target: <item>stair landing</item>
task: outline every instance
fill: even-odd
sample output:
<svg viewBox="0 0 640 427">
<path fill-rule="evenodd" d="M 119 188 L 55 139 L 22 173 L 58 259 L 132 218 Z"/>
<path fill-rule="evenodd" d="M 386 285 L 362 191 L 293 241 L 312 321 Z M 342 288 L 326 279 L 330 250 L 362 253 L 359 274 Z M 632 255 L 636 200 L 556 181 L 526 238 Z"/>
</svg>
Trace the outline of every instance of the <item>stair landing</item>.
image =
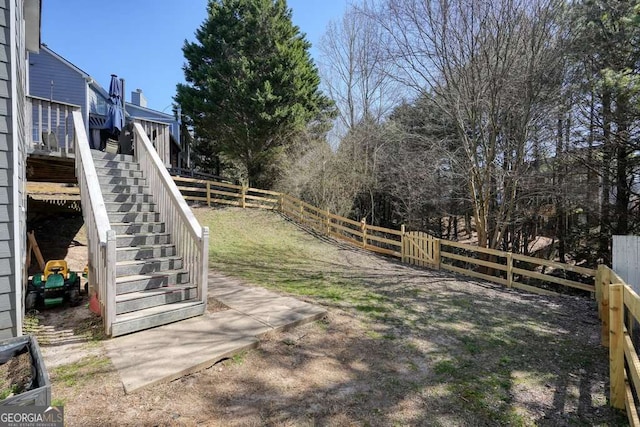
<svg viewBox="0 0 640 427">
<path fill-rule="evenodd" d="M 325 316 L 327 312 L 323 308 L 253 286 L 248 285 L 211 271 L 209 278 L 209 295 L 228 306 L 229 310 L 214 313 L 112 339 L 105 342 L 109 356 L 120 374 L 126 394 L 152 385 L 173 380 L 211 366 L 221 360 L 257 346 L 260 338 L 267 332 L 287 329 L 317 320 Z"/>
</svg>

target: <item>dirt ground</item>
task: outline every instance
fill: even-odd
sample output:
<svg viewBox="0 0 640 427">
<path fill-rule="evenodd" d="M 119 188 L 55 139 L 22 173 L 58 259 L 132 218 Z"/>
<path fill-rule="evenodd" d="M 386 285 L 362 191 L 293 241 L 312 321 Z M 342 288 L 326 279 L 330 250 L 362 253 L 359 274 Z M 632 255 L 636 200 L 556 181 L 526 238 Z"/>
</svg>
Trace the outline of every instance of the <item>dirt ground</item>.
<svg viewBox="0 0 640 427">
<path fill-rule="evenodd" d="M 255 269 L 276 284 L 279 270 L 287 268 L 301 277 L 312 276 L 321 281 L 336 281 L 347 290 L 356 282 L 366 285 L 367 293 L 359 300 L 339 298 L 297 297 L 324 306 L 329 314 L 321 321 L 286 332 L 268 334 L 256 350 L 239 355 L 181 379 L 126 395 L 119 377 L 104 350 L 100 319 L 89 313 L 86 301 L 79 307 L 54 309 L 32 314 L 27 320 L 27 329 L 38 336 L 52 380 L 54 404 L 64 404 L 66 425 L 119 425 L 146 426 L 165 425 L 256 426 L 369 425 L 373 426 L 406 425 L 446 426 L 467 425 L 625 425 L 625 416 L 607 406 L 608 359 L 606 350 L 599 346 L 599 328 L 593 300 L 572 297 L 551 298 L 527 294 L 435 271 L 417 269 L 304 234 L 302 243 L 317 245 L 316 257 L 305 266 L 291 266 L 288 259 L 275 253 L 273 264 L 256 263 Z M 72 238 L 52 239 L 47 245 L 82 247 L 81 226 Z M 285 231 L 302 233 L 290 224 L 284 224 Z M 68 226 L 69 234 L 77 227 Z"/>
<path fill-rule="evenodd" d="M 4 399 L 23 392 L 27 390 L 32 381 L 31 358 L 28 352 L 24 352 L 11 358 L 5 363 L 0 366 L 0 399 Z"/>
</svg>

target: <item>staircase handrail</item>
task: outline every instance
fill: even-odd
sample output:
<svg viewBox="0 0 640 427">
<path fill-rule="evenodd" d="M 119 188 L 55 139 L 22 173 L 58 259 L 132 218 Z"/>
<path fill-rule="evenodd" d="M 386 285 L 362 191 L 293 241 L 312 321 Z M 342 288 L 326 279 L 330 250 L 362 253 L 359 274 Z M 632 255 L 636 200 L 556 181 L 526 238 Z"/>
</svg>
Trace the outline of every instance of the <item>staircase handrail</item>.
<svg viewBox="0 0 640 427">
<path fill-rule="evenodd" d="M 190 280 L 197 286 L 199 298 L 206 306 L 207 300 L 208 251 L 209 229 L 200 225 L 175 183 L 140 123 L 134 123 L 134 133 L 135 155 L 145 178 L 147 179 L 156 207 L 172 238 L 179 256 L 183 258 L 185 270 L 189 272 Z"/>
<path fill-rule="evenodd" d="M 83 121 L 82 114 L 79 110 L 72 113 L 75 138 L 75 166 L 81 198 L 83 217 L 88 240 L 89 271 L 88 279 L 90 285 L 96 292 L 100 307 L 106 334 L 111 335 L 111 326 L 115 320 L 116 312 L 115 300 L 116 264 L 116 233 L 111 228 L 105 204 Z"/>
</svg>

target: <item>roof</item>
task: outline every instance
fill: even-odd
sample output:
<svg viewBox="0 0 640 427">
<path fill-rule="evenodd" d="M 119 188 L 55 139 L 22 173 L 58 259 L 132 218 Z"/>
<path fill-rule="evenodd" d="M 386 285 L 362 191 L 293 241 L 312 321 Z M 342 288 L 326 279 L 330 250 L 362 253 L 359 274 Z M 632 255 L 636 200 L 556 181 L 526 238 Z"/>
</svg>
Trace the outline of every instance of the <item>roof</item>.
<svg viewBox="0 0 640 427">
<path fill-rule="evenodd" d="M 125 102 L 125 113 L 127 117 L 132 117 L 136 118 L 166 122 L 171 125 L 173 131 L 173 123 L 177 123 L 173 114 L 169 114 L 159 111 L 137 105 L 130 102 Z M 41 45 L 41 49 L 49 54 L 84 78 L 88 83 L 89 87 L 106 100 L 109 100 L 109 93 L 91 76 L 86 72 L 62 56 L 51 49 L 46 44 L 42 43 Z M 131 114 L 131 110 L 139 112 L 142 114 Z M 144 114 L 148 112 L 148 116 Z"/>
<path fill-rule="evenodd" d="M 147 112 L 152 114 L 156 117 L 148 117 L 153 120 L 158 118 L 157 117 L 157 116 L 161 116 L 162 118 L 167 120 L 174 121 L 176 120 L 173 114 L 169 114 L 159 111 L 151 109 L 147 107 L 143 107 L 129 102 L 126 102 L 126 107 L 127 109 L 131 107 L 134 109 L 138 109 L 142 111 L 143 112 Z"/>
<path fill-rule="evenodd" d="M 87 73 L 57 53 L 50 48 L 44 43 L 42 43 L 40 49 L 55 57 L 57 59 L 62 63 L 70 68 L 79 74 L 84 78 L 88 80 L 90 79 L 93 80 L 93 78 Z"/>
</svg>

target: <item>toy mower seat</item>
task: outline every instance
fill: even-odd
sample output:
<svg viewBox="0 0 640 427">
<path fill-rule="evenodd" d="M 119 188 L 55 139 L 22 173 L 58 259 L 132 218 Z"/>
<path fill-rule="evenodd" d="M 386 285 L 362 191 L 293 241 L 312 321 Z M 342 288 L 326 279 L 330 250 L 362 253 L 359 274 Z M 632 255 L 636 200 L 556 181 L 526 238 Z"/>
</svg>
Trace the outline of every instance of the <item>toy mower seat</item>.
<svg viewBox="0 0 640 427">
<path fill-rule="evenodd" d="M 43 275 L 43 281 L 49 280 L 48 279 L 51 274 L 58 274 L 62 275 L 65 280 L 68 275 L 68 266 L 65 260 L 51 260 L 46 263 Z"/>
</svg>

